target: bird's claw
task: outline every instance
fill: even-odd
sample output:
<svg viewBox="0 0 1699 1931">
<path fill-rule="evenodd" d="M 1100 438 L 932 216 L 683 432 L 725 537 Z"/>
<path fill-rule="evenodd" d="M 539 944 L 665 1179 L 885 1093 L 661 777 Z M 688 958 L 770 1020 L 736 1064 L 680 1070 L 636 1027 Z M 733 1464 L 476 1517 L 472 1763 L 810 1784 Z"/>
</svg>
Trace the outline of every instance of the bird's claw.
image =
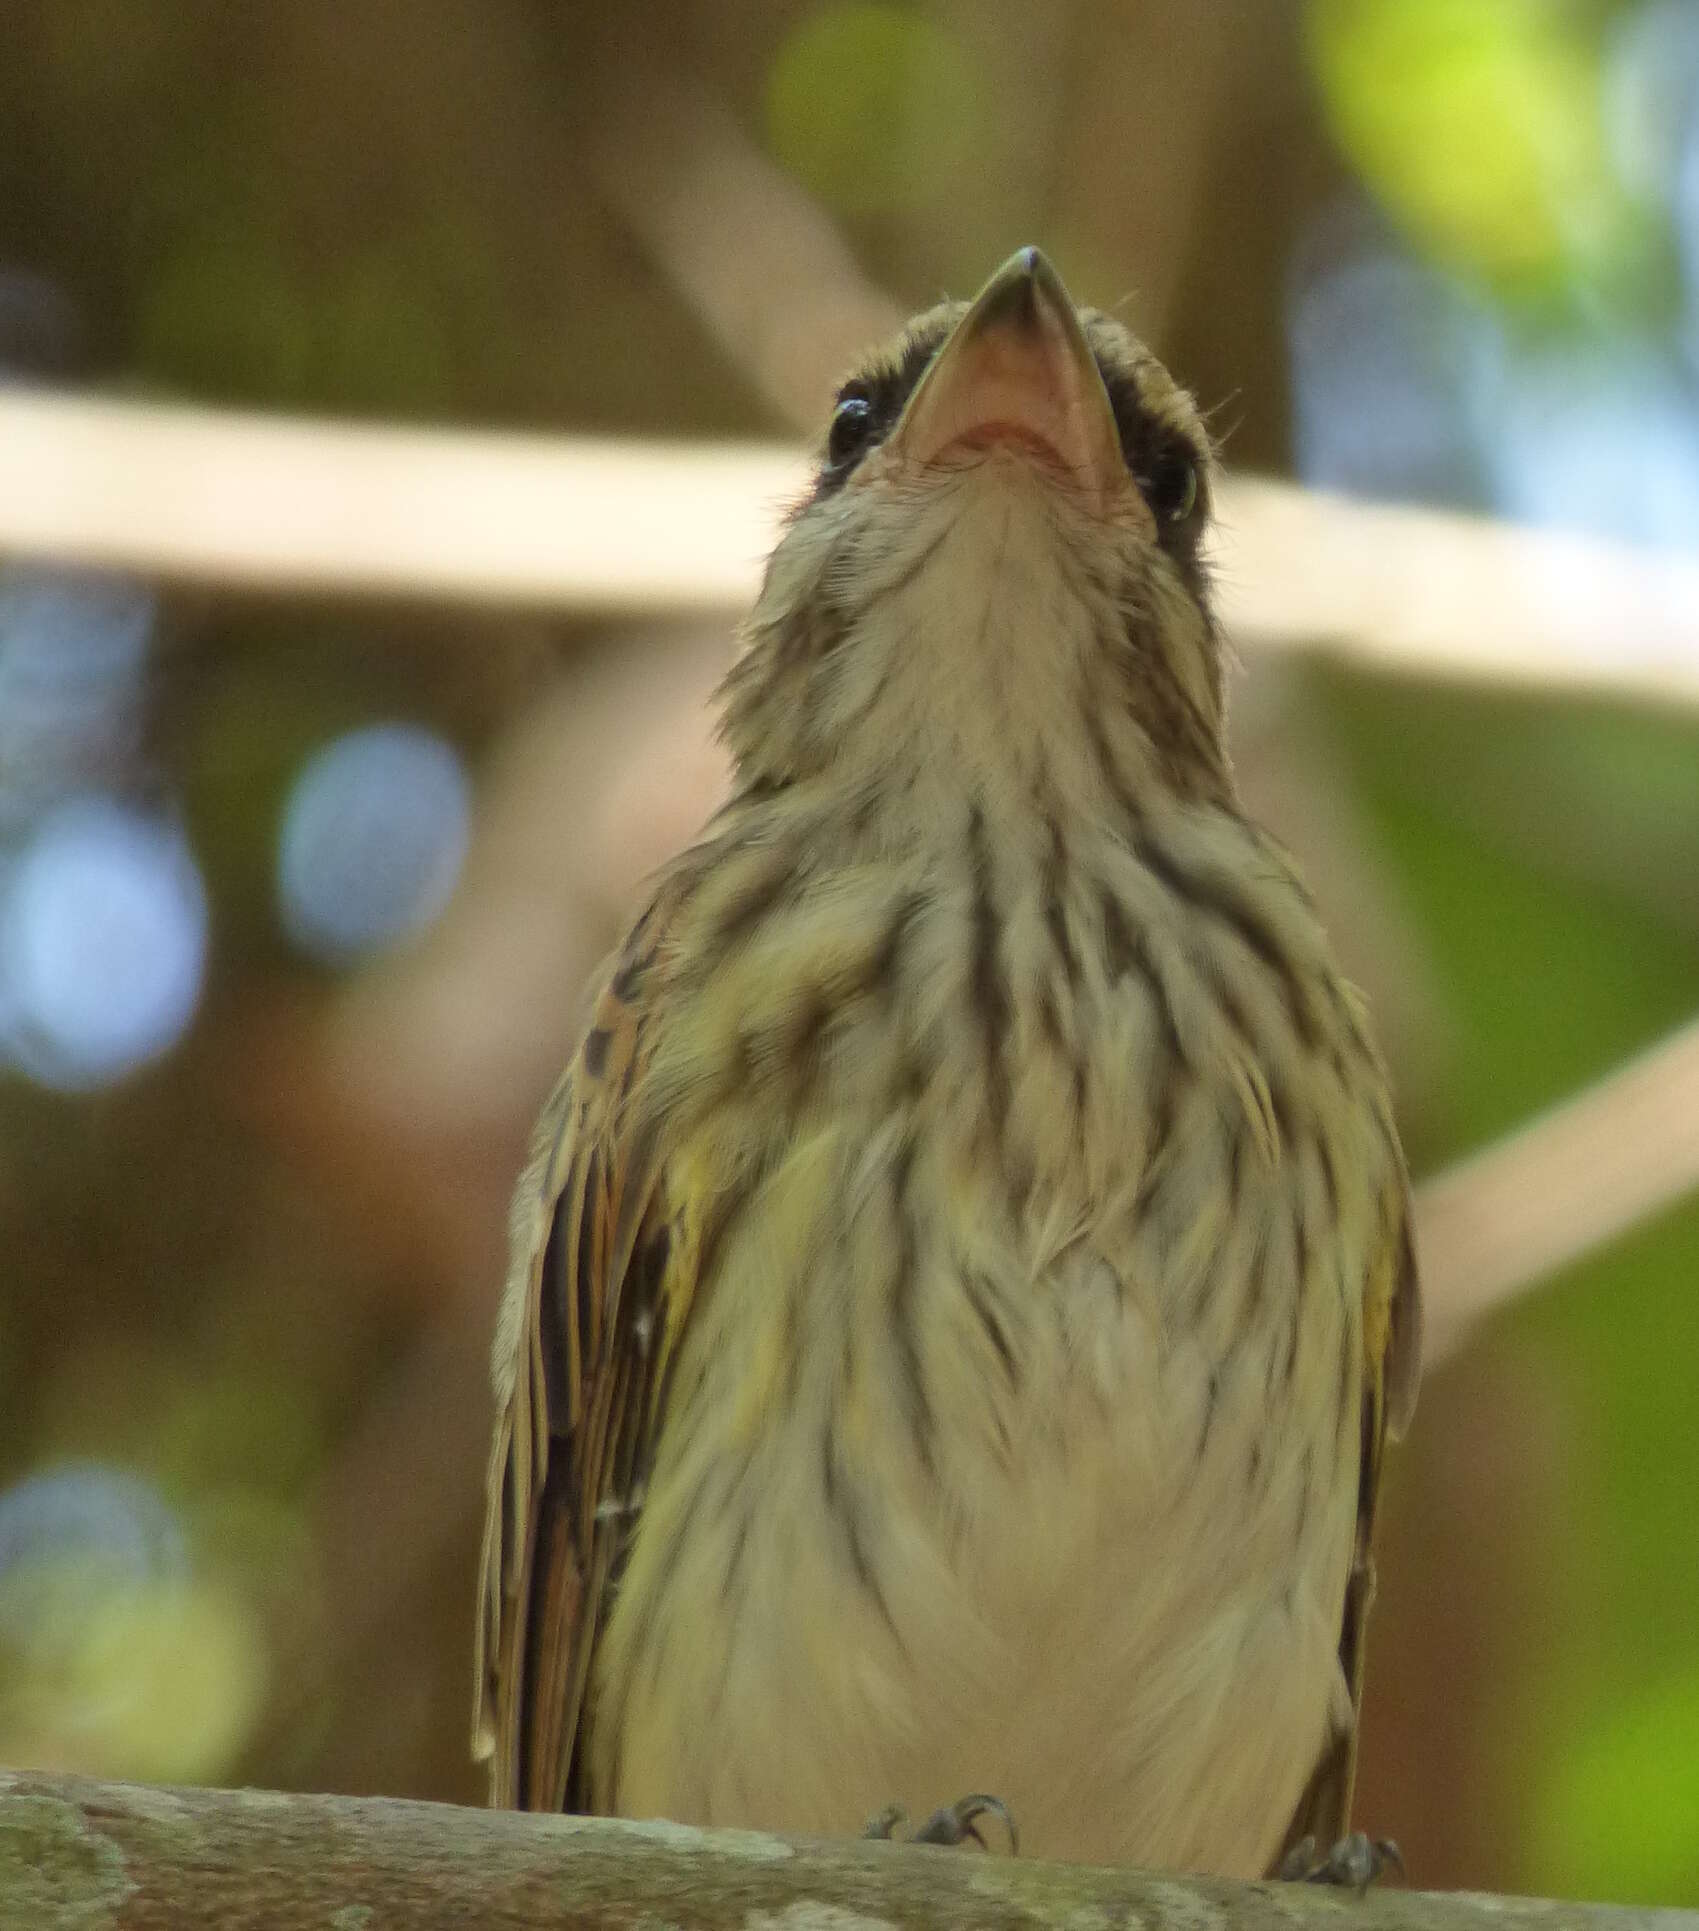
<svg viewBox="0 0 1699 1931">
<path fill-rule="evenodd" d="M 997 1817 L 1008 1834 L 1010 1855 L 1018 1855 L 1018 1832 L 1012 1815 L 1003 1801 L 986 1793 L 974 1793 L 935 1811 L 907 1839 L 912 1843 L 955 1846 L 971 1840 L 983 1849 L 989 1848 L 978 1826 L 981 1818 L 990 1815 Z M 869 1839 L 892 1840 L 899 1825 L 907 1822 L 907 1812 L 901 1804 L 890 1804 L 870 1818 L 862 1834 Z"/>
<path fill-rule="evenodd" d="M 907 1810 L 899 1803 L 890 1803 L 868 1819 L 861 1835 L 867 1840 L 888 1841 L 892 1839 L 898 1826 L 907 1821 Z"/>
<path fill-rule="evenodd" d="M 1370 1838 L 1362 1832 L 1353 1832 L 1339 1839 L 1326 1853 L 1318 1856 L 1315 1837 L 1307 1835 L 1292 1846 L 1274 1872 L 1278 1880 L 1322 1883 L 1350 1889 L 1360 1896 L 1391 1866 L 1402 1876 L 1405 1868 L 1397 1842 L 1388 1838 Z"/>
</svg>

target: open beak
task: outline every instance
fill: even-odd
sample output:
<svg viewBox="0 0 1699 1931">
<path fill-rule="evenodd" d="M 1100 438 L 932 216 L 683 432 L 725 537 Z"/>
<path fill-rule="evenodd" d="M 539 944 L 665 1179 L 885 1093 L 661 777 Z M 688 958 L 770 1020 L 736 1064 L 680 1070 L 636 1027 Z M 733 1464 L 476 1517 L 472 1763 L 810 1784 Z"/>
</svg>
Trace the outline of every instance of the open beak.
<svg viewBox="0 0 1699 1931">
<path fill-rule="evenodd" d="M 1019 249 L 992 277 L 933 359 L 885 444 L 892 459 L 924 466 L 959 463 L 998 447 L 1023 452 L 1051 469 L 1102 508 L 1126 479 L 1119 436 L 1107 391 L 1072 302 L 1055 270 L 1037 247 Z"/>
</svg>

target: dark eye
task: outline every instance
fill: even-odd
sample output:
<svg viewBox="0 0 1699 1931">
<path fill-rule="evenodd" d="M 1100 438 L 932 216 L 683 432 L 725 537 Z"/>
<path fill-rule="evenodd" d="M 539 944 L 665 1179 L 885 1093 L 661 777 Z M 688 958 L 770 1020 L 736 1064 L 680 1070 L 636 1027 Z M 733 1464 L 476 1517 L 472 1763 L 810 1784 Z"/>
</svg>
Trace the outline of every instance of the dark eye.
<svg viewBox="0 0 1699 1931">
<path fill-rule="evenodd" d="M 1190 453 L 1180 449 L 1171 449 L 1158 457 L 1144 485 L 1145 495 L 1153 513 L 1160 523 L 1172 525 L 1185 521 L 1196 507 L 1199 490 L 1198 465 Z"/>
<path fill-rule="evenodd" d="M 848 464 L 865 449 L 873 426 L 873 413 L 871 404 L 866 397 L 852 394 L 840 398 L 831 421 L 827 446 L 827 459 L 830 466 L 837 468 Z"/>
</svg>

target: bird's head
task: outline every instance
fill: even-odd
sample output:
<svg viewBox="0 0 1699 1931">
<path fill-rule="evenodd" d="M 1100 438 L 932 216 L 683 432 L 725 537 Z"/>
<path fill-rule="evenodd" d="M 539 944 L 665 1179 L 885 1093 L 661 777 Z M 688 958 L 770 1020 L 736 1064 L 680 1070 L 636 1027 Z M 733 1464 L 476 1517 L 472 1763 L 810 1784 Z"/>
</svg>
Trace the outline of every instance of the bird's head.
<svg viewBox="0 0 1699 1931">
<path fill-rule="evenodd" d="M 1212 453 L 1196 408 L 1153 356 L 1111 317 L 1076 309 L 1047 258 L 1029 246 L 1004 263 L 972 304 L 946 303 L 916 318 L 893 346 L 872 358 L 840 388 L 813 482 L 771 558 L 744 652 L 726 687 L 726 735 L 744 786 L 765 791 L 819 778 L 858 788 L 924 796 L 940 779 L 996 791 L 1027 780 L 1044 787 L 1089 785 L 1091 765 L 1113 752 L 1122 783 L 1159 783 L 1185 794 L 1225 794 L 1221 650 L 1201 551 L 1212 485 Z"/>
</svg>

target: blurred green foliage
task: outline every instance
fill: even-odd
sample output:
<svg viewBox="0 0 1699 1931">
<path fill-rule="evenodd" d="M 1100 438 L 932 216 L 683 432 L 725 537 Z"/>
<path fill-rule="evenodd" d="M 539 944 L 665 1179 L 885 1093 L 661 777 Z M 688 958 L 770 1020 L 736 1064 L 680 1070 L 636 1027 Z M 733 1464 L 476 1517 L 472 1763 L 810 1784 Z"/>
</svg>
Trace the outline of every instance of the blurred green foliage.
<svg viewBox="0 0 1699 1931">
<path fill-rule="evenodd" d="M 128 1776 L 163 1781 L 215 1781 L 234 1773 L 266 1692 L 266 1645 L 252 1608 L 239 1591 L 207 1579 L 149 1578 L 116 1574 L 98 1554 L 13 1563 L 7 1571 L 0 1613 L 30 1632 L 24 1645 L 8 1645 L 0 1681 L 0 1729 L 13 1762 L 45 1761 L 99 1775 L 120 1764 Z"/>
<path fill-rule="evenodd" d="M 766 78 L 765 125 L 768 143 L 776 158 L 828 206 L 848 215 L 940 212 L 970 190 L 971 171 L 990 136 L 987 82 L 966 44 L 915 8 L 854 1 L 804 13 L 774 51 Z"/>
<path fill-rule="evenodd" d="M 1699 1851 L 1693 1819 L 1693 1766 L 1699 1758 L 1699 1661 L 1680 1667 L 1640 1692 L 1611 1701 L 1556 1759 L 1535 1814 L 1524 1866 L 1554 1891 L 1649 1903 L 1687 1901 L 1699 1894 Z"/>
<path fill-rule="evenodd" d="M 1427 253 L 1480 275 L 1508 292 L 1548 292 L 1582 272 L 1594 282 L 1620 262 L 1625 208 L 1605 147 L 1597 53 L 1574 9 L 1531 0 L 1311 0 L 1307 14 L 1311 52 L 1334 126 L 1361 173 Z"/>
</svg>

